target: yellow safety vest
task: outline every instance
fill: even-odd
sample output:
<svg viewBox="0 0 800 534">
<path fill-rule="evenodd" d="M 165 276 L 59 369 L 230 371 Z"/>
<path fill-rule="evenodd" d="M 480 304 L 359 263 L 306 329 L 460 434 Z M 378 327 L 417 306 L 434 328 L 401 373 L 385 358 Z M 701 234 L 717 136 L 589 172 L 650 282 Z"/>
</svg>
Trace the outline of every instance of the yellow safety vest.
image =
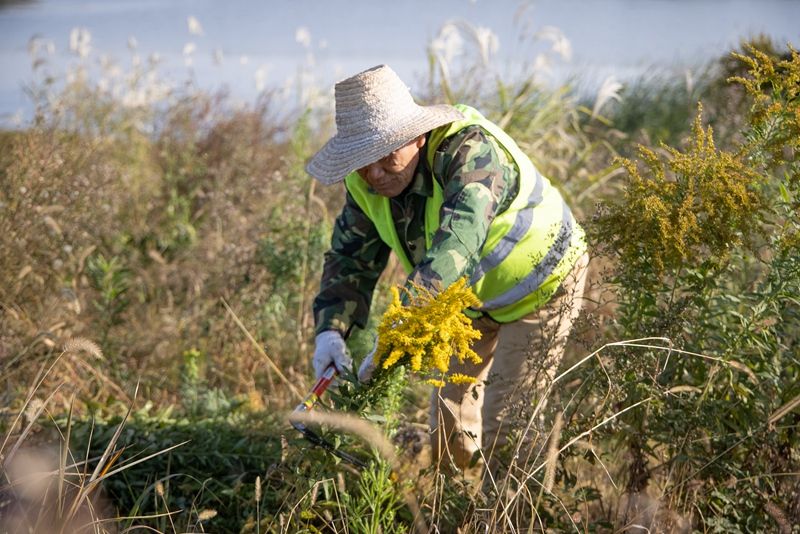
<svg viewBox="0 0 800 534">
<path fill-rule="evenodd" d="M 427 159 L 432 170 L 435 151 L 442 141 L 469 126 L 477 125 L 493 137 L 519 169 L 519 189 L 509 208 L 495 217 L 491 224 L 477 265 L 470 279 L 471 286 L 484 305 L 479 309 L 501 323 L 514 321 L 536 310 L 550 299 L 578 259 L 586 250 L 585 234 L 558 191 L 534 166 L 530 160 L 503 130 L 469 106 L 458 103 L 457 108 L 466 118 L 432 130 L 428 138 Z M 402 246 L 392 219 L 389 198 L 374 193 L 356 171 L 345 177 L 345 184 L 352 197 L 374 224 L 382 240 L 394 251 L 409 275 L 413 267 Z M 430 248 L 434 233 L 439 229 L 440 211 L 443 201 L 442 187 L 434 176 L 433 196 L 426 201 L 425 214 L 426 247 Z"/>
</svg>

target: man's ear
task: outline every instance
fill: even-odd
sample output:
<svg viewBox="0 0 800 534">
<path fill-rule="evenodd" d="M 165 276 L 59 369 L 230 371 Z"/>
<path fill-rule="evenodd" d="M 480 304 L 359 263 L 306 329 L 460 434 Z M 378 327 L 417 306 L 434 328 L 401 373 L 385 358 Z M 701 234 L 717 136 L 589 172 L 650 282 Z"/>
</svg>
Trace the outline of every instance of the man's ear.
<svg viewBox="0 0 800 534">
<path fill-rule="evenodd" d="M 426 141 L 426 135 L 424 134 L 422 135 L 421 135 L 416 139 L 415 143 L 418 149 L 420 149 L 425 145 Z"/>
</svg>

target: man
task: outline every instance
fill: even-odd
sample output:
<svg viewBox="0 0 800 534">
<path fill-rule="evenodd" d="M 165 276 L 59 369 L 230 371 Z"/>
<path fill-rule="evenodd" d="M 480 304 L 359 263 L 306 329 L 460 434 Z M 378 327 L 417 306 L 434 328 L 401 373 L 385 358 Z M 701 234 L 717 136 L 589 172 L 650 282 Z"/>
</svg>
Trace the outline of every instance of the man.
<svg viewBox="0 0 800 534">
<path fill-rule="evenodd" d="M 559 363 L 569 329 L 579 309 L 587 261 L 584 234 L 556 189 L 538 171 L 507 134 L 469 106 L 418 106 L 404 84 L 390 68 L 382 64 L 335 84 L 337 134 L 310 160 L 305 170 L 326 185 L 344 180 L 347 190 L 346 203 L 335 223 L 331 248 L 326 254 L 320 290 L 314 303 L 317 336 L 313 363 L 317 377 L 332 363 L 339 369 L 352 365 L 344 343 L 354 325 L 365 326 L 375 285 L 393 250 L 408 273 L 408 280 L 437 292 L 465 275 L 484 306 L 466 312 L 483 335 L 473 348 L 484 359 L 480 365 L 452 363 L 451 370 L 478 377 L 476 386 L 448 385 L 433 391 L 431 404 L 433 458 L 450 460 L 464 469 L 478 450 L 486 456 L 508 440 L 509 423 L 504 422 L 512 400 L 527 392 L 538 399 Z M 370 354 L 359 369 L 359 378 L 367 381 L 375 364 Z"/>
</svg>

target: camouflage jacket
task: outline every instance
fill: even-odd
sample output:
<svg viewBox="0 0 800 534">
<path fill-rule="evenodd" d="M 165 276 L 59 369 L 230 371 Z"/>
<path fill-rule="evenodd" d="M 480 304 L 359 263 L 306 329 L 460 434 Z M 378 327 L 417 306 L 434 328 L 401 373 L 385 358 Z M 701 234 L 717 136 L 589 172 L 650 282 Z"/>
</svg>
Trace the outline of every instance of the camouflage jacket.
<svg viewBox="0 0 800 534">
<path fill-rule="evenodd" d="M 446 287 L 461 277 L 470 275 L 477 264 L 491 221 L 511 204 L 519 186 L 518 170 L 506 153 L 489 134 L 477 126 L 471 126 L 444 140 L 437 149 L 432 170 L 428 164 L 426 154 L 427 144 L 423 146 L 412 182 L 401 194 L 389 200 L 397 233 L 414 268 L 407 280 L 434 290 Z M 335 223 L 330 250 L 326 253 L 320 290 L 314 302 L 316 333 L 332 329 L 338 330 L 346 337 L 354 325 L 365 328 L 374 287 L 389 258 L 390 247 L 381 240 L 374 225 L 348 193 L 345 204 Z M 442 185 L 444 199 L 440 214 L 440 225 L 428 250 L 424 233 L 424 217 L 426 200 L 432 196 L 434 178 Z"/>
</svg>

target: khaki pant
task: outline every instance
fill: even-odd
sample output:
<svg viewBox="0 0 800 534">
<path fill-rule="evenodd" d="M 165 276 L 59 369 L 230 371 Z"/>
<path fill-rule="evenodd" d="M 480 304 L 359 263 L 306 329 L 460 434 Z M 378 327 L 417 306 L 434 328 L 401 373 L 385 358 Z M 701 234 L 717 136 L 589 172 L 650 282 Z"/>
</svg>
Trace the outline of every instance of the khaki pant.
<svg viewBox="0 0 800 534">
<path fill-rule="evenodd" d="M 481 449 L 483 458 L 477 463 L 479 467 L 489 461 L 495 450 L 499 450 L 508 440 L 511 427 L 508 415 L 514 410 L 514 405 L 530 407 L 541 401 L 546 389 L 555 376 L 571 328 L 580 311 L 585 284 L 588 258 L 587 253 L 576 262 L 574 268 L 548 303 L 538 310 L 512 323 L 500 324 L 488 318 L 477 319 L 472 323 L 483 335 L 472 347 L 484 360 L 479 364 L 452 362 L 451 371 L 478 377 L 475 385 L 447 385 L 433 391 L 431 402 L 432 456 L 444 469 L 449 463 L 448 459 L 461 469 L 467 468 L 474 454 Z"/>
</svg>

